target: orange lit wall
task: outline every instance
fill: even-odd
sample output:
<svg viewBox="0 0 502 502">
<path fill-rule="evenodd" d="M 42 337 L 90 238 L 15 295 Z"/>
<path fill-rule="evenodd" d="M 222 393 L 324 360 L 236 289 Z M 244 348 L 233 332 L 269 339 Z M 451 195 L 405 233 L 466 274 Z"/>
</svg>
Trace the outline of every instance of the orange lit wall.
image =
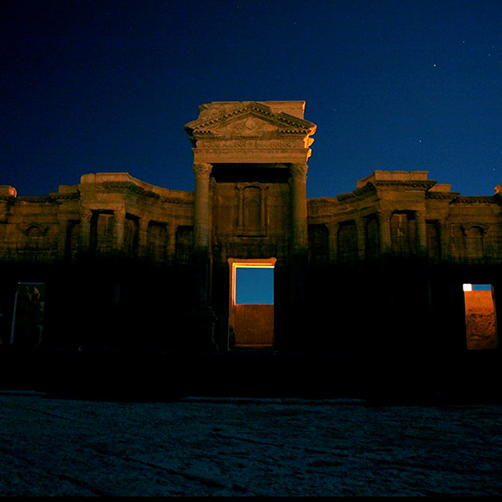
<svg viewBox="0 0 502 502">
<path fill-rule="evenodd" d="M 497 342 L 497 330 L 495 310 L 491 291 L 464 291 L 466 323 L 467 349 L 471 350 L 488 349 L 496 348 Z"/>
</svg>

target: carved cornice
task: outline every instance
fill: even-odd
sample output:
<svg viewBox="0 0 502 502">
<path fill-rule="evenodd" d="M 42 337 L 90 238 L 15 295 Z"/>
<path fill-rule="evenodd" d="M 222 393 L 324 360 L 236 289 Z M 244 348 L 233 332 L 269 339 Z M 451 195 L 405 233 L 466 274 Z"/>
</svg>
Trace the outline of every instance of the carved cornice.
<svg viewBox="0 0 502 502">
<path fill-rule="evenodd" d="M 193 205 L 194 203 L 193 199 L 189 200 L 185 199 L 167 198 L 162 197 L 161 196 L 160 201 L 164 203 L 176 204 L 185 205 Z"/>
<path fill-rule="evenodd" d="M 427 190 L 433 186 L 437 182 L 433 180 L 376 180 L 367 184 L 373 184 L 376 188 L 383 187 L 399 187 L 404 189 L 409 188 L 417 189 L 416 188 Z"/>
<path fill-rule="evenodd" d="M 19 203 L 56 203 L 56 201 L 53 197 L 49 196 L 22 196 L 16 198 L 16 202 Z"/>
<path fill-rule="evenodd" d="M 55 193 L 51 194 L 51 198 L 52 198 L 58 201 L 70 200 L 75 199 L 79 199 L 80 197 L 80 193 L 78 192 L 71 192 L 73 193 L 63 194 Z"/>
<path fill-rule="evenodd" d="M 344 194 L 340 194 L 335 198 L 340 202 L 349 202 L 363 199 L 367 197 L 367 196 L 376 192 L 375 186 L 371 183 L 368 183 L 362 187 L 357 189 L 352 192 Z"/>
<path fill-rule="evenodd" d="M 458 196 L 452 201 L 452 205 L 457 203 L 462 204 L 477 204 L 482 203 L 487 204 L 498 204 L 494 196 Z"/>
<path fill-rule="evenodd" d="M 120 192 L 124 193 L 125 192 L 133 194 L 138 196 L 157 200 L 159 202 L 175 204 L 186 204 L 188 205 L 193 204 L 193 192 L 184 192 L 184 194 L 192 194 L 190 198 L 172 196 L 170 197 L 166 197 L 145 189 L 133 183 L 126 181 L 120 181 L 116 182 L 104 182 L 99 185 L 107 191 Z M 71 194 L 71 198 L 78 198 L 79 194 L 75 195 Z"/>
<path fill-rule="evenodd" d="M 129 181 L 112 181 L 108 182 L 104 182 L 98 185 L 102 187 L 107 191 L 120 192 L 128 192 L 137 195 L 156 199 L 160 199 L 160 195 L 153 192 L 145 189 Z"/>
<path fill-rule="evenodd" d="M 426 193 L 426 199 L 443 200 L 453 200 L 459 197 L 459 193 L 455 192 L 430 192 L 430 191 Z"/>
<path fill-rule="evenodd" d="M 334 197 L 328 197 L 322 196 L 324 197 L 319 197 L 315 198 L 307 199 L 307 203 L 310 204 L 316 205 L 317 204 L 336 204 L 338 200 Z"/>
</svg>

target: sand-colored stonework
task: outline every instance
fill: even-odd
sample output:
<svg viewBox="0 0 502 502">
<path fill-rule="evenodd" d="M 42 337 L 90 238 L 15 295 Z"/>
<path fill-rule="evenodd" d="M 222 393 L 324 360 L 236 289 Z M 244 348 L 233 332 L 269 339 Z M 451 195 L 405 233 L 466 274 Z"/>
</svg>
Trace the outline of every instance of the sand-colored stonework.
<svg viewBox="0 0 502 502">
<path fill-rule="evenodd" d="M 233 326 L 228 323 L 232 306 L 229 260 L 276 259 L 273 347 L 319 347 L 330 348 L 380 345 L 368 332 L 369 326 L 383 325 L 390 345 L 465 346 L 465 313 L 461 283 L 470 282 L 492 283 L 496 298 L 502 262 L 501 184 L 492 196 L 467 197 L 452 191 L 449 184 L 439 184 L 424 171 L 373 171 L 349 193 L 306 200 L 307 171 L 316 125 L 304 119 L 305 101 L 243 102 L 215 102 L 199 106 L 199 117 L 185 126 L 193 147 L 194 193 L 154 186 L 124 173 L 83 174 L 78 185 L 64 186 L 44 197 L 18 197 L 13 186 L 0 186 L 0 264 L 5 272 L 0 301 L 5 323 L 3 341 L 10 339 L 17 282 L 41 282 L 47 285 L 45 339 L 61 344 L 69 320 L 78 313 L 103 327 L 118 326 L 124 330 L 153 325 L 157 319 L 166 318 L 165 327 L 151 343 L 191 345 L 224 350 L 232 349 Z M 345 315 L 365 334 L 351 342 L 340 328 Z M 404 329 L 409 324 L 429 333 L 421 337 Z M 315 336 L 305 336 L 306 325 L 320 329 Z M 483 347 L 496 347 L 497 330 L 492 330 L 492 340 Z M 69 290 L 74 301 L 60 300 L 65 296 L 58 288 Z M 111 344 L 131 338 L 116 336 L 106 342 Z M 441 335 L 447 323 L 454 335 Z M 91 277 L 96 289 L 108 292 L 92 294 Z M 363 311 L 372 321 L 357 319 Z M 88 336 L 80 332 L 79 344 Z M 326 321 L 334 328 L 326 333 Z M 125 313 L 132 317 L 130 322 L 124 320 Z"/>
</svg>

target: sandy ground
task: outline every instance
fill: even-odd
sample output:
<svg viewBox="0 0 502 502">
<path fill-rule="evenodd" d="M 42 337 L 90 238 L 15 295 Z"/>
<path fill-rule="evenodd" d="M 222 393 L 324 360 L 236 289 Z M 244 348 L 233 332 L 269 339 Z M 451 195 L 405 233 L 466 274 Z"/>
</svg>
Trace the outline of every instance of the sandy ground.
<svg viewBox="0 0 502 502">
<path fill-rule="evenodd" d="M 412 406 L 368 406 L 363 401 L 279 399 L 186 398 L 176 402 L 108 402 L 47 398 L 42 393 L 0 392 L 0 496 L 75 496 L 79 495 L 124 496 L 318 496 L 449 495 L 502 495 L 502 405 Z"/>
</svg>

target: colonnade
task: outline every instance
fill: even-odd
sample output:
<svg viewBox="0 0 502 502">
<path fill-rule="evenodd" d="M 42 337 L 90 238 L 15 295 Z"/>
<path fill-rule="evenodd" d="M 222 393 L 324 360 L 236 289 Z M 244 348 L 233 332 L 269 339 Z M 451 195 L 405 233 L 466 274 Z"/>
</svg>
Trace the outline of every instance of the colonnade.
<svg viewBox="0 0 502 502">
<path fill-rule="evenodd" d="M 110 211 L 113 215 L 113 249 L 119 251 L 124 249 L 126 214 L 125 207 L 122 206 Z M 87 208 L 82 208 L 80 216 L 80 249 L 84 252 L 90 251 L 91 245 L 92 221 L 95 211 Z M 159 223 L 151 218 L 139 217 L 133 217 L 138 225 L 138 257 L 146 256 L 148 249 L 148 228 L 151 223 Z M 167 234 L 167 260 L 174 260 L 176 249 L 176 235 L 178 224 L 165 223 Z M 68 220 L 65 220 L 61 225 L 62 231 L 60 252 L 64 253 Z"/>
<path fill-rule="evenodd" d="M 382 255 L 392 250 L 391 224 L 391 219 L 394 211 L 389 209 L 377 211 L 370 216 L 376 216 L 378 223 L 379 251 Z M 422 209 L 417 211 L 409 211 L 414 214 L 416 238 L 416 250 L 417 254 L 425 254 L 428 252 L 427 247 L 427 223 L 425 213 Z M 367 253 L 367 234 L 368 216 L 356 218 L 353 220 L 356 227 L 357 239 L 357 253 L 359 259 L 364 259 Z M 338 255 L 340 222 L 326 224 L 328 231 L 329 253 L 332 261 L 336 261 Z M 450 245 L 448 232 L 449 227 L 446 221 L 441 220 L 436 222 L 439 236 L 441 255 L 441 259 L 446 259 L 449 254 Z"/>
</svg>

